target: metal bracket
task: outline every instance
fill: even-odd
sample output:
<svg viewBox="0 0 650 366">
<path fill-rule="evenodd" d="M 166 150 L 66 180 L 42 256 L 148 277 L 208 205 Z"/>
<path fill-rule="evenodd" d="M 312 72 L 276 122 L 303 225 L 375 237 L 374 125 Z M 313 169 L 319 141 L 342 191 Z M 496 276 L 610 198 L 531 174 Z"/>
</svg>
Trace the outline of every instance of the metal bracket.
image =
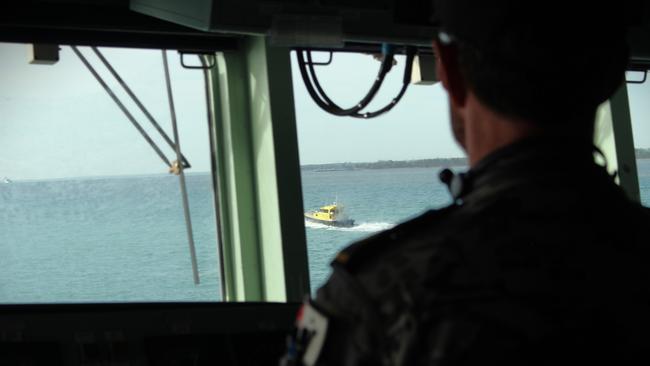
<svg viewBox="0 0 650 366">
<path fill-rule="evenodd" d="M 626 83 L 629 84 L 643 84 L 646 82 L 647 78 L 648 71 L 644 69 L 640 70 L 627 70 L 627 72 L 638 72 L 643 73 L 643 76 L 641 80 L 628 80 L 626 77 Z"/>
<path fill-rule="evenodd" d="M 182 67 L 186 69 L 201 70 L 208 70 L 214 68 L 216 65 L 216 56 L 211 53 L 207 54 L 203 52 L 189 51 L 183 51 L 179 50 L 178 52 L 180 56 L 180 60 Z M 200 65 L 189 65 L 185 63 L 185 55 L 195 55 L 201 58 L 201 56 L 205 56 L 208 61 L 205 65 L 202 60 Z"/>
<path fill-rule="evenodd" d="M 313 62 L 312 60 L 311 64 L 315 66 L 328 66 L 332 63 L 333 59 L 333 51 L 329 51 L 329 57 L 327 61 L 325 62 Z"/>
</svg>

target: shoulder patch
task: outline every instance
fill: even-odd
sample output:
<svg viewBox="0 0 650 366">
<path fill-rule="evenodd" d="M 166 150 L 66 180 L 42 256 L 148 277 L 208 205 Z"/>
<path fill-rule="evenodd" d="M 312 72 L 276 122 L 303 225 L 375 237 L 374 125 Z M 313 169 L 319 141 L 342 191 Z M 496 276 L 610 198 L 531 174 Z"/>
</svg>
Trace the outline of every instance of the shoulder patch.
<svg viewBox="0 0 650 366">
<path fill-rule="evenodd" d="M 327 316 L 315 307 L 311 301 L 307 301 L 303 305 L 299 312 L 296 326 L 299 330 L 299 332 L 304 339 L 305 345 L 302 361 L 305 366 L 312 366 L 316 364 L 324 345 L 327 334 L 329 320 Z"/>
<path fill-rule="evenodd" d="M 428 228 L 458 206 L 452 205 L 441 209 L 428 211 L 421 215 L 387 230 L 371 236 L 367 238 L 354 243 L 339 252 L 331 264 L 334 267 L 342 267 L 348 271 L 354 271 L 361 265 L 367 263 L 377 256 L 389 249 L 393 248 L 395 243 L 420 230 Z"/>
<path fill-rule="evenodd" d="M 329 317 L 316 306 L 310 299 L 306 299 L 297 314 L 295 325 L 295 333 L 287 338 L 287 350 L 284 356 L 280 361 L 280 366 L 290 366 L 294 365 L 311 366 L 316 365 L 326 340 L 329 324 Z"/>
</svg>

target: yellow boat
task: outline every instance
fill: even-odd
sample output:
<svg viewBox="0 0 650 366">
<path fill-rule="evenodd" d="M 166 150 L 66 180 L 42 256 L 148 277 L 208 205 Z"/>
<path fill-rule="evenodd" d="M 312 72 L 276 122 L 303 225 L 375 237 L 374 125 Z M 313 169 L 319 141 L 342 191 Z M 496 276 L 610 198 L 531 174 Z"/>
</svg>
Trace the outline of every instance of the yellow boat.
<svg viewBox="0 0 650 366">
<path fill-rule="evenodd" d="M 316 211 L 310 212 L 304 214 L 305 218 L 309 221 L 337 227 L 350 227 L 354 225 L 354 220 L 348 218 L 344 215 L 343 211 L 343 207 L 334 203 L 334 204 L 321 207 L 321 208 Z"/>
</svg>

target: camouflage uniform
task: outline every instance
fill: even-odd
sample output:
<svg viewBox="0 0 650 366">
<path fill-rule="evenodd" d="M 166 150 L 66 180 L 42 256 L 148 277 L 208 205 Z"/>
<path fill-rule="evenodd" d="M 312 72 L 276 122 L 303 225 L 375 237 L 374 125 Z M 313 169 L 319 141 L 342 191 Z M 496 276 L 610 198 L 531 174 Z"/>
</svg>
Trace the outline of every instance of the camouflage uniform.
<svg viewBox="0 0 650 366">
<path fill-rule="evenodd" d="M 355 244 L 340 252 L 332 264 L 334 271 L 330 279 L 318 292 L 313 304 L 330 320 L 326 338 L 317 365 L 505 365 L 585 364 L 591 362 L 621 362 L 643 356 L 647 365 L 649 347 L 650 275 L 649 267 L 650 215 L 648 210 L 629 200 L 603 168 L 593 163 L 593 149 L 570 141 L 537 139 L 520 142 L 494 153 L 468 172 L 455 203 L 448 207 L 425 213 L 419 217 Z"/>
</svg>

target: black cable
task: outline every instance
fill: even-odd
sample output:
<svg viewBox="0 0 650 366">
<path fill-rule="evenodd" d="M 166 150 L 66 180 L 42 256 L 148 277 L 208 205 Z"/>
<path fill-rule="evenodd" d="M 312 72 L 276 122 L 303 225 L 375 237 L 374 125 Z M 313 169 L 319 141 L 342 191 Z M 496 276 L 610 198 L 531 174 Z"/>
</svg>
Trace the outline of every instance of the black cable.
<svg viewBox="0 0 650 366">
<path fill-rule="evenodd" d="M 392 53 L 387 53 L 384 57 L 378 74 L 371 88 L 362 100 L 354 107 L 347 109 L 343 109 L 331 100 L 324 91 L 317 78 L 311 55 L 311 51 L 307 51 L 307 62 L 308 70 L 314 85 L 326 103 L 330 105 L 330 113 L 343 116 L 348 116 L 356 114 L 363 109 L 373 100 L 383 83 L 386 76 L 392 67 L 394 58 Z"/>
<path fill-rule="evenodd" d="M 357 106 L 347 109 L 342 109 L 331 100 L 324 92 L 317 80 L 315 74 L 309 73 L 306 66 L 309 63 L 304 59 L 303 50 L 298 49 L 296 54 L 298 59 L 299 68 L 306 87 L 311 97 L 321 108 L 329 113 L 339 116 L 345 116 L 359 111 L 362 107 Z M 318 92 L 314 89 L 314 84 L 319 89 Z M 311 82 L 313 78 L 316 82 Z M 313 65 L 311 65 L 311 66 L 313 70 Z M 378 84 L 376 80 L 375 84 Z"/>
<path fill-rule="evenodd" d="M 403 84 L 402 88 L 396 97 L 391 100 L 391 102 L 382 108 L 373 112 L 367 112 L 355 115 L 352 116 L 352 117 L 365 119 L 374 118 L 387 112 L 391 110 L 401 99 L 405 93 L 407 89 L 409 84 Z"/>
<path fill-rule="evenodd" d="M 324 102 L 314 89 L 311 81 L 306 69 L 304 57 L 302 54 L 302 49 L 296 50 L 296 55 L 298 62 L 299 70 L 305 86 L 313 101 L 322 109 L 329 113 L 330 107 L 326 102 Z"/>
<path fill-rule="evenodd" d="M 325 101 L 325 103 L 329 105 L 325 110 L 330 113 L 341 116 L 355 116 L 373 100 L 384 81 L 386 75 L 392 67 L 393 57 L 391 53 L 386 54 L 374 83 L 369 91 L 366 95 L 355 107 L 347 109 L 343 109 L 334 103 L 326 94 L 318 81 L 311 58 L 311 52 L 307 50 L 308 60 L 306 63 L 309 67 L 308 71 L 309 71 L 310 78 L 320 94 Z"/>
<path fill-rule="evenodd" d="M 329 98 L 322 88 L 316 77 L 316 75 L 311 55 L 311 51 L 306 51 L 307 55 L 307 60 L 309 67 L 308 72 L 309 70 L 310 80 L 312 80 L 314 85 L 322 98 L 326 103 L 332 107 L 343 111 L 343 109 L 341 108 Z"/>
<path fill-rule="evenodd" d="M 308 92 L 316 104 L 322 109 L 331 114 L 339 116 L 347 116 L 366 119 L 376 117 L 391 110 L 401 99 L 405 93 L 410 83 L 413 62 L 416 51 L 415 47 L 406 47 L 407 56 L 402 87 L 396 97 L 392 99 L 390 103 L 377 111 L 361 113 L 360 111 L 363 109 L 373 100 L 384 81 L 387 74 L 392 68 L 394 58 L 392 52 L 387 52 L 384 56 L 379 72 L 371 88 L 364 98 L 353 108 L 343 109 L 331 100 L 327 95 L 320 84 L 316 75 L 313 62 L 311 56 L 311 51 L 300 49 L 296 50 L 297 59 L 300 73 Z M 307 59 L 306 61 L 303 52 L 307 52 Z"/>
<path fill-rule="evenodd" d="M 390 103 L 384 107 L 376 111 L 372 112 L 367 112 L 362 114 L 358 116 L 352 116 L 358 118 L 362 118 L 367 119 L 376 117 L 389 111 L 399 102 L 407 90 L 411 80 L 412 68 L 415 56 L 416 49 L 412 47 L 407 47 L 406 54 L 407 52 L 406 62 L 403 79 L 403 83 L 402 87 L 400 91 L 396 97 L 392 99 Z"/>
</svg>

